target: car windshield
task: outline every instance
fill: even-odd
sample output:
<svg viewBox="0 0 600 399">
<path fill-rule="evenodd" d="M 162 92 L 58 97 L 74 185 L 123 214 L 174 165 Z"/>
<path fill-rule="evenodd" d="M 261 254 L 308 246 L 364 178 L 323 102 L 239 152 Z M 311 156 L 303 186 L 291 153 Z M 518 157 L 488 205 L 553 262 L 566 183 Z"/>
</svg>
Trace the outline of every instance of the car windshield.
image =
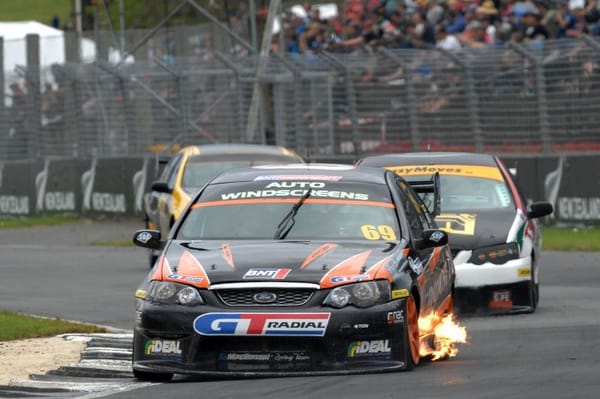
<svg viewBox="0 0 600 399">
<path fill-rule="evenodd" d="M 456 212 L 473 211 L 491 209 L 505 209 L 514 207 L 513 199 L 509 189 L 504 181 L 492 179 L 468 176 L 440 175 L 441 197 L 441 212 Z M 431 200 L 431 195 L 429 195 L 423 200 L 427 205 Z M 415 179 L 415 177 L 409 177 L 408 179 Z"/>
<path fill-rule="evenodd" d="M 274 164 L 284 164 L 298 162 L 291 157 L 273 156 L 266 156 L 255 155 L 246 157 L 238 155 L 238 159 L 226 160 L 213 160 L 209 161 L 205 160 L 203 156 L 199 156 L 191 157 L 188 161 L 183 172 L 182 185 L 185 188 L 201 188 L 213 177 L 224 171 L 237 167 L 256 165 Z"/>
<path fill-rule="evenodd" d="M 377 240 L 396 241 L 400 237 L 395 209 L 390 197 L 389 191 L 385 185 L 368 183 L 319 181 L 255 181 L 253 182 L 219 184 L 208 186 L 197 203 L 193 204 L 178 233 L 176 239 L 320 239 Z"/>
</svg>

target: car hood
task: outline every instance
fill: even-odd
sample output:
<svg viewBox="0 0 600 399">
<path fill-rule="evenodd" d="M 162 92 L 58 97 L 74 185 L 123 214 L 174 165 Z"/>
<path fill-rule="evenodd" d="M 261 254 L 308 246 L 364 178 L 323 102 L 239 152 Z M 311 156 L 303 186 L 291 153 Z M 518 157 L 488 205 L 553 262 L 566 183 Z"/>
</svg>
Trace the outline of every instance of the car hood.
<svg viewBox="0 0 600 399">
<path fill-rule="evenodd" d="M 393 255 L 404 256 L 404 251 L 397 243 L 383 242 L 378 243 L 293 241 L 264 241 L 231 241 L 227 242 L 207 241 L 172 241 L 151 273 L 150 279 L 187 283 L 202 288 L 207 288 L 214 284 L 244 282 L 298 282 L 319 284 L 321 289 L 350 282 L 384 278 L 390 280 L 392 272 L 385 269 Z"/>
<path fill-rule="evenodd" d="M 487 210 L 469 213 L 443 213 L 436 217 L 436 221 L 441 229 L 445 230 L 449 235 L 449 244 L 452 250 L 468 250 L 505 243 L 512 226 L 515 221 L 516 213 L 515 209 L 507 209 L 505 210 Z"/>
</svg>

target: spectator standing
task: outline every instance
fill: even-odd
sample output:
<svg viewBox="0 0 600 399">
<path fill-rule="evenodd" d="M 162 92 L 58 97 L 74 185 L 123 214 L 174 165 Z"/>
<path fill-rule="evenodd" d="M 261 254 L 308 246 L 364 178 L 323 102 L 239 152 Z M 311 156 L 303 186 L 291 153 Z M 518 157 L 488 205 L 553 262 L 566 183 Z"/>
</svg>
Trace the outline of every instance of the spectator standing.
<svg viewBox="0 0 600 399">
<path fill-rule="evenodd" d="M 522 21 L 523 25 L 522 30 L 522 34 L 524 42 L 530 42 L 535 41 L 544 40 L 549 38 L 549 34 L 546 28 L 541 24 L 540 17 L 538 13 L 531 11 L 529 11 L 523 16 Z"/>
<path fill-rule="evenodd" d="M 436 30 L 436 48 L 442 49 L 448 51 L 452 51 L 459 50 L 463 47 L 460 42 L 456 36 L 452 33 L 446 32 L 446 28 L 442 25 L 437 25 Z"/>
<path fill-rule="evenodd" d="M 557 12 L 556 17 L 559 27 L 557 33 L 557 38 L 563 38 L 568 36 L 567 32 L 573 30 L 575 27 L 576 20 L 569 8 L 569 0 L 561 0 L 560 8 Z"/>
</svg>

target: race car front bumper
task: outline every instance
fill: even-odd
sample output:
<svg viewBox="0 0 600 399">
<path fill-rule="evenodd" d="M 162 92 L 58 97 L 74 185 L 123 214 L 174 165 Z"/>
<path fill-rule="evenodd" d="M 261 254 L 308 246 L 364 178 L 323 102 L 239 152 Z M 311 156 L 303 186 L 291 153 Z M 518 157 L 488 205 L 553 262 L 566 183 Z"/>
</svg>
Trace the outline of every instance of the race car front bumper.
<svg viewBox="0 0 600 399">
<path fill-rule="evenodd" d="M 152 373 L 174 373 L 204 375 L 234 375 L 249 376 L 256 375 L 267 376 L 272 375 L 341 374 L 405 369 L 407 350 L 405 346 L 405 298 L 364 309 L 349 307 L 340 309 L 318 306 L 299 309 L 269 309 L 252 307 L 241 312 L 205 305 L 189 308 L 173 305 L 155 305 L 142 300 L 134 333 L 133 366 L 135 370 Z M 243 324 L 235 324 L 239 318 L 247 319 L 271 317 L 271 320 L 292 320 L 313 316 L 326 318 L 326 325 L 322 335 L 310 336 L 277 333 L 271 336 L 265 328 L 258 333 L 250 334 Z M 199 324 L 206 315 L 214 315 L 206 326 L 225 329 L 224 334 L 206 335 L 198 332 Z M 230 330 L 227 323 L 235 323 L 234 327 Z"/>
<path fill-rule="evenodd" d="M 495 264 L 487 262 L 483 264 L 479 265 L 467 262 L 461 262 L 460 259 L 466 257 L 459 253 L 455 258 L 455 267 L 456 273 L 455 288 L 471 288 L 491 285 L 495 285 L 519 283 L 532 280 L 531 256 L 510 260 L 503 264 Z M 466 253 L 471 251 L 462 251 Z"/>
<path fill-rule="evenodd" d="M 503 264 L 486 263 L 479 265 L 468 262 L 461 262 L 461 259 L 470 258 L 470 251 L 463 251 L 463 254 L 459 253 L 455 258 L 456 279 L 455 284 L 455 306 L 459 313 L 475 313 L 479 312 L 494 313 L 505 313 L 529 311 L 534 308 L 534 300 L 531 285 L 532 281 L 537 283 L 537 276 L 532 274 L 532 261 L 530 256 L 507 261 Z"/>
</svg>

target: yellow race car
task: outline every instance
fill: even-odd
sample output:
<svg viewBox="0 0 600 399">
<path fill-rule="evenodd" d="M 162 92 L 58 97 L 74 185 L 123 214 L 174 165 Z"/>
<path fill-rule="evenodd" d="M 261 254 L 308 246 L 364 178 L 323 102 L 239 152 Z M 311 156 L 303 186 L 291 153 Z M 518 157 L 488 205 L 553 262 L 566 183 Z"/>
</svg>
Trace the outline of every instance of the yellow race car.
<svg viewBox="0 0 600 399">
<path fill-rule="evenodd" d="M 197 192 L 213 177 L 224 171 L 235 167 L 270 164 L 304 163 L 303 159 L 293 151 L 280 146 L 243 144 L 213 144 L 211 145 L 187 146 L 178 151 L 168 162 L 164 168 L 159 179 L 152 184 L 152 191 L 146 196 L 145 207 L 145 219 L 147 228 L 161 231 L 161 237 L 167 237 L 170 228 L 179 217 L 189 202 L 191 197 Z M 150 266 L 154 264 L 158 253 L 150 252 Z"/>
</svg>

